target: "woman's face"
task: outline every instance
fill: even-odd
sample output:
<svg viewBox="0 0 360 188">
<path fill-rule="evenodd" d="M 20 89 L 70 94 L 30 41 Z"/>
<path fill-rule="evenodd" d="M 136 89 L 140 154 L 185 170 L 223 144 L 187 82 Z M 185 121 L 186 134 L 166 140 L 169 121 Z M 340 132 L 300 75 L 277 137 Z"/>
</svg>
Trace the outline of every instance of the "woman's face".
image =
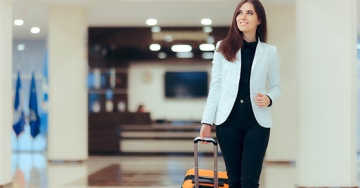
<svg viewBox="0 0 360 188">
<path fill-rule="evenodd" d="M 257 26 L 261 23 L 255 11 L 253 4 L 252 4 L 248 2 L 242 5 L 238 11 L 238 13 L 236 19 L 238 29 L 244 33 L 256 33 Z"/>
</svg>

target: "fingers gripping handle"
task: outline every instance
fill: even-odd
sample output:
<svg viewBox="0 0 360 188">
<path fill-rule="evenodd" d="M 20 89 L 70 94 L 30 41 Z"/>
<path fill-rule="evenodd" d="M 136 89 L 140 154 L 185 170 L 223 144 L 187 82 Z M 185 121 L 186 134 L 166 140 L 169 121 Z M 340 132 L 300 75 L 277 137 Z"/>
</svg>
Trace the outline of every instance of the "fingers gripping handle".
<svg viewBox="0 0 360 188">
<path fill-rule="evenodd" d="M 201 137 L 197 137 L 194 139 L 194 143 L 196 144 L 200 141 L 210 142 L 213 143 L 214 146 L 217 146 L 218 142 L 217 144 L 217 141 L 212 138 L 207 138 L 201 139 Z"/>
</svg>

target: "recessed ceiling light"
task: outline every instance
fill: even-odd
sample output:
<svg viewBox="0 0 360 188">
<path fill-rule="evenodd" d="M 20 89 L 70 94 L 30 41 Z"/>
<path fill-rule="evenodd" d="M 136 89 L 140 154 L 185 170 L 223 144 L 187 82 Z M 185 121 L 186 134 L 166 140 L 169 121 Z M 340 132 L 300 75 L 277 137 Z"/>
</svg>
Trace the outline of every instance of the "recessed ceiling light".
<svg viewBox="0 0 360 188">
<path fill-rule="evenodd" d="M 179 58 L 191 58 L 195 55 L 191 52 L 178 52 L 177 54 L 176 52 L 176 57 Z"/>
<path fill-rule="evenodd" d="M 151 28 L 151 31 L 154 33 L 160 32 L 161 30 L 161 28 L 157 26 L 155 26 Z"/>
<path fill-rule="evenodd" d="M 206 39 L 207 43 L 211 43 L 210 44 L 215 42 L 215 40 L 213 36 L 208 36 L 207 41 Z"/>
<path fill-rule="evenodd" d="M 18 52 L 19 51 L 21 51 L 25 50 L 25 45 L 23 44 L 19 44 L 17 47 Z"/>
<path fill-rule="evenodd" d="M 172 51 L 175 52 L 190 52 L 192 49 L 193 48 L 189 45 L 173 45 L 171 48 Z"/>
<path fill-rule="evenodd" d="M 24 24 L 24 21 L 20 19 L 18 19 L 14 21 L 14 25 L 20 26 Z"/>
<path fill-rule="evenodd" d="M 147 21 L 146 19 L 146 24 L 150 26 L 156 25 L 157 24 L 157 20 L 155 19 L 148 19 Z"/>
<path fill-rule="evenodd" d="M 199 48 L 200 48 L 201 51 L 214 51 L 215 50 L 215 46 L 212 44 L 200 44 Z"/>
<path fill-rule="evenodd" d="M 31 29 L 31 33 L 36 34 L 40 32 L 40 28 L 38 27 L 32 27 Z"/>
<path fill-rule="evenodd" d="M 164 59 L 168 56 L 167 55 L 165 52 L 160 52 L 158 55 L 158 58 L 160 59 Z"/>
<path fill-rule="evenodd" d="M 159 51 L 161 48 L 162 47 L 158 44 L 151 44 L 149 47 L 150 50 L 153 51 Z"/>
<path fill-rule="evenodd" d="M 206 25 L 211 25 L 212 24 L 212 20 L 207 18 L 205 18 L 201 20 L 201 24 Z"/>
<path fill-rule="evenodd" d="M 212 27 L 208 26 L 204 26 L 206 27 L 203 27 L 203 31 L 206 33 L 211 33 L 212 31 Z"/>
<path fill-rule="evenodd" d="M 202 54 L 202 58 L 205 59 L 213 59 L 214 53 L 212 52 L 205 52 L 203 53 Z"/>
<path fill-rule="evenodd" d="M 167 35 L 166 37 L 165 35 L 165 41 L 168 42 L 172 42 L 173 41 L 173 37 L 171 35 Z"/>
</svg>

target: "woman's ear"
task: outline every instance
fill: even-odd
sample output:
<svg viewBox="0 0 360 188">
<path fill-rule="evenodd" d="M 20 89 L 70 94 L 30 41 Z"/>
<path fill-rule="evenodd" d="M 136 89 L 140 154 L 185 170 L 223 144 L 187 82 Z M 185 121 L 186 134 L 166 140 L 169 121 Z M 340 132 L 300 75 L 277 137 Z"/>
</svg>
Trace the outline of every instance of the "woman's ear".
<svg viewBox="0 0 360 188">
<path fill-rule="evenodd" d="M 261 23 L 261 20 L 258 20 L 258 25 L 262 24 Z"/>
</svg>

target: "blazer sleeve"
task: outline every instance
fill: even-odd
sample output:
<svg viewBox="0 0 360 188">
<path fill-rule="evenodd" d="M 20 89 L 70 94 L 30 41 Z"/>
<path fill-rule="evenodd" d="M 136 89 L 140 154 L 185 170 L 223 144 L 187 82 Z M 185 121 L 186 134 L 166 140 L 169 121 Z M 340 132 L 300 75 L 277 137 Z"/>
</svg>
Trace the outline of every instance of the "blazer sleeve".
<svg viewBox="0 0 360 188">
<path fill-rule="evenodd" d="M 280 75 L 279 64 L 279 60 L 278 56 L 277 49 L 278 48 L 274 47 L 274 51 L 271 54 L 272 57 L 270 58 L 271 60 L 269 69 L 268 74 L 268 91 L 267 95 L 271 98 L 272 102 L 271 106 L 275 103 L 279 97 L 281 92 Z"/>
<path fill-rule="evenodd" d="M 221 92 L 221 84 L 222 64 L 222 56 L 221 52 L 217 52 L 215 49 L 212 65 L 211 80 L 207 99 L 201 123 L 205 123 L 208 124 L 213 125 L 217 108 L 218 105 Z M 220 41 L 216 44 L 216 48 L 217 50 L 220 44 Z"/>
</svg>

